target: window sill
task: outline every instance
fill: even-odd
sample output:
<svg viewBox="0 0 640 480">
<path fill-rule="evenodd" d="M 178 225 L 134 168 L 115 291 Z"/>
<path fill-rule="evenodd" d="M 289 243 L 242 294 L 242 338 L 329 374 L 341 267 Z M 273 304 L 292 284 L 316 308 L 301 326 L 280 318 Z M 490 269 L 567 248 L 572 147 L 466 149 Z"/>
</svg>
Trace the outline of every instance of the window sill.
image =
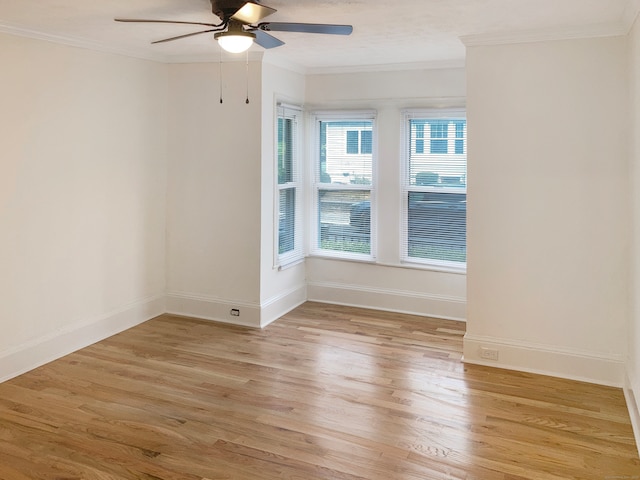
<svg viewBox="0 0 640 480">
<path fill-rule="evenodd" d="M 282 271 L 291 268 L 304 262 L 306 258 L 302 257 L 298 257 L 284 262 L 276 265 L 273 267 L 279 271 Z"/>
<path fill-rule="evenodd" d="M 407 262 L 399 263 L 391 263 L 379 262 L 374 259 L 362 259 L 339 257 L 314 253 L 307 256 L 306 258 L 324 260 L 338 261 L 342 262 L 359 263 L 376 266 L 416 270 L 420 270 L 454 274 L 462 275 L 466 275 L 467 272 L 466 267 L 459 267 L 451 265 L 446 265 L 428 264 Z"/>
<path fill-rule="evenodd" d="M 393 266 L 401 268 L 407 268 L 421 270 L 426 270 L 445 273 L 449 273 L 462 275 L 466 275 L 467 272 L 466 265 L 462 266 L 451 265 L 410 262 L 405 261 L 397 265 L 393 264 L 389 264 L 388 266 Z"/>
<path fill-rule="evenodd" d="M 363 256 L 362 258 L 354 257 L 341 256 L 339 255 L 325 254 L 321 252 L 314 252 L 307 255 L 307 258 L 327 260 L 332 260 L 345 262 L 360 263 L 370 264 L 374 265 L 377 263 L 374 257 L 368 257 Z"/>
</svg>

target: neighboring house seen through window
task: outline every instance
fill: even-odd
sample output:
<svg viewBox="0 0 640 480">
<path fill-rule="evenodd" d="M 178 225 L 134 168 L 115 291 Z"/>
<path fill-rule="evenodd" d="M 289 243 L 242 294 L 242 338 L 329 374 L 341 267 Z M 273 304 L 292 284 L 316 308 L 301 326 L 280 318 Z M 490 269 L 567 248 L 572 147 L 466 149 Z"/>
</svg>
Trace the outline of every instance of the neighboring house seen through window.
<svg viewBox="0 0 640 480">
<path fill-rule="evenodd" d="M 405 138 L 406 146 L 404 189 L 404 208 L 402 233 L 403 261 L 464 268 L 466 264 L 466 195 L 467 173 L 466 144 L 466 120 L 464 111 L 432 111 L 405 112 L 406 132 Z"/>
<path fill-rule="evenodd" d="M 316 143 L 314 194 L 315 240 L 312 246 L 312 251 L 317 254 L 350 258 L 371 258 L 373 254 L 372 241 L 371 208 L 374 168 L 374 117 L 372 113 L 320 114 L 314 115 Z"/>
</svg>

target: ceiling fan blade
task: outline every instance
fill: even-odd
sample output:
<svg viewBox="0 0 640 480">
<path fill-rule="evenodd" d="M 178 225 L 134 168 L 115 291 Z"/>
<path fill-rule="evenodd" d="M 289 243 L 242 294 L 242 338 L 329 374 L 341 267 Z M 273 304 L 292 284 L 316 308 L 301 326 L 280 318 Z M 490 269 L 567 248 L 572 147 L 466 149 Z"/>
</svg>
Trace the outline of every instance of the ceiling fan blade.
<svg viewBox="0 0 640 480">
<path fill-rule="evenodd" d="M 197 35 L 212 32 L 216 32 L 222 30 L 220 29 L 210 29 L 208 30 L 200 31 L 168 38 L 156 41 L 150 42 L 153 44 L 162 43 L 172 41 Z"/>
<path fill-rule="evenodd" d="M 230 18 L 246 24 L 253 24 L 274 13 L 277 11 L 276 9 L 258 4 L 254 2 L 246 2 L 243 6 L 234 13 Z"/>
<path fill-rule="evenodd" d="M 279 46 L 284 45 L 284 42 L 263 31 L 259 30 L 253 30 L 252 32 L 256 34 L 255 43 L 256 43 L 266 49 L 274 48 Z"/>
<path fill-rule="evenodd" d="M 141 19 L 116 18 L 115 18 L 114 20 L 117 22 L 122 22 L 145 23 L 157 23 L 178 24 L 201 25 L 205 26 L 216 27 L 220 27 L 224 24 L 215 24 L 198 22 L 180 21 L 161 20 Z"/>
<path fill-rule="evenodd" d="M 354 28 L 350 25 L 317 24 L 304 23 L 272 22 L 264 22 L 256 26 L 259 30 L 268 31 L 293 32 L 326 34 L 343 35 L 350 35 Z"/>
</svg>

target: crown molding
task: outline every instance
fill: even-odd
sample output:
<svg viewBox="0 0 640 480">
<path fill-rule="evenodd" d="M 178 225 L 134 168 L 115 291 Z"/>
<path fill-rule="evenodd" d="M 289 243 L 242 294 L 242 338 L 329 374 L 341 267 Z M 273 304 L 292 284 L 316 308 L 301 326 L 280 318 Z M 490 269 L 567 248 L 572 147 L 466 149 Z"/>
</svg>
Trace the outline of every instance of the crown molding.
<svg viewBox="0 0 640 480">
<path fill-rule="evenodd" d="M 627 33 L 632 29 L 640 12 L 640 0 L 629 0 L 626 6 L 625 10 L 623 14 L 623 24 L 625 29 Z"/>
<path fill-rule="evenodd" d="M 245 62 L 248 58 L 243 54 L 231 54 L 224 52 L 221 57 L 220 52 L 213 52 L 209 54 L 181 55 L 167 55 L 152 53 L 147 50 L 115 47 L 111 45 L 71 37 L 48 34 L 20 27 L 0 23 L 0 33 L 23 37 L 58 44 L 105 53 L 151 61 L 159 63 L 172 64 L 201 63 L 218 63 L 221 58 L 224 63 L 235 62 Z M 257 51 L 249 51 L 249 61 L 253 62 L 262 60 L 264 53 Z"/>
<path fill-rule="evenodd" d="M 180 55 L 166 55 L 151 53 L 147 50 L 126 48 L 86 40 L 67 36 L 48 34 L 20 27 L 0 23 L 0 33 L 23 37 L 63 45 L 111 54 L 168 64 L 207 63 L 218 63 L 221 58 L 224 63 L 235 62 L 245 62 L 247 57 L 243 54 L 233 54 L 214 52 L 210 54 Z M 271 55 L 258 51 L 249 51 L 249 61 L 264 61 L 272 65 L 279 67 L 301 74 L 329 74 L 354 73 L 411 70 L 459 68 L 464 68 L 464 59 L 442 61 L 390 64 L 354 66 L 319 67 L 307 67 L 291 62 L 279 55 Z"/>
<path fill-rule="evenodd" d="M 266 51 L 262 62 L 270 65 L 302 75 L 306 75 L 308 73 L 306 68 L 294 62 L 291 62 L 281 55 L 276 54 Z"/>
<path fill-rule="evenodd" d="M 481 34 L 461 36 L 460 39 L 466 47 L 540 42 L 544 41 L 567 40 L 585 38 L 601 37 L 622 36 L 627 34 L 629 30 L 621 21 L 620 23 L 607 23 L 559 29 L 555 28 L 551 29 L 542 29 L 523 31 L 504 32 L 487 34 Z M 634 3 L 638 0 L 632 0 Z"/>
<path fill-rule="evenodd" d="M 430 70 L 457 69 L 465 67 L 465 58 L 459 59 L 441 60 L 422 62 L 382 64 L 346 66 L 322 67 L 311 67 L 305 69 L 305 73 L 311 75 L 334 74 L 357 73 L 385 72 L 415 70 Z"/>
<path fill-rule="evenodd" d="M 0 33 L 29 38 L 68 46 L 111 54 L 163 63 L 167 63 L 167 57 L 163 55 L 152 54 L 145 50 L 120 47 L 115 47 L 111 45 L 70 37 L 44 33 L 20 27 L 0 23 Z"/>
<path fill-rule="evenodd" d="M 384 64 L 338 66 L 316 67 L 307 67 L 290 61 L 280 56 L 272 56 L 267 52 L 264 58 L 264 62 L 302 75 L 328 75 L 358 73 L 392 72 L 397 71 L 431 70 L 450 69 L 460 69 L 465 67 L 465 59 L 460 59 L 441 61 L 418 62 L 408 63 Z"/>
</svg>

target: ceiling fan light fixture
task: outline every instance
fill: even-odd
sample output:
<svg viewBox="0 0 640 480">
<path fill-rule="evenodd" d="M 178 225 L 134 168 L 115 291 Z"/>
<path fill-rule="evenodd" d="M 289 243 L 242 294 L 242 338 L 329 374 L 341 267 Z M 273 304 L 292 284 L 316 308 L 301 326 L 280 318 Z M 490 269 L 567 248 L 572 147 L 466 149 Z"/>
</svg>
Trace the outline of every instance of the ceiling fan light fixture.
<svg viewBox="0 0 640 480">
<path fill-rule="evenodd" d="M 256 36 L 254 33 L 245 31 L 229 31 L 217 33 L 213 36 L 223 49 L 231 53 L 240 53 L 249 49 L 253 43 Z"/>
</svg>

